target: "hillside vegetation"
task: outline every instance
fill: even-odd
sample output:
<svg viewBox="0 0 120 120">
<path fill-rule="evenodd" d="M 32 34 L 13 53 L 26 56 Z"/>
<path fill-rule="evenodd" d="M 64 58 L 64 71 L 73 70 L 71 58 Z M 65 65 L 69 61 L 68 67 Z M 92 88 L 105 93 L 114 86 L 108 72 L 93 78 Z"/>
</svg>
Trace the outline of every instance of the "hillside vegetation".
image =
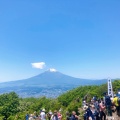
<svg viewBox="0 0 120 120">
<path fill-rule="evenodd" d="M 72 112 L 71 111 L 75 110 L 79 115 L 78 108 L 80 108 L 82 104 L 82 99 L 86 97 L 88 102 L 93 96 L 96 96 L 100 98 L 103 97 L 103 94 L 106 90 L 107 92 L 107 84 L 102 84 L 104 85 L 96 86 L 82 86 L 69 91 L 63 94 L 57 98 L 55 99 L 48 98 L 44 97 L 38 98 L 19 98 L 19 96 L 14 92 L 4 94 L 0 95 L 0 120 L 4 119 L 2 118 L 9 120 L 24 120 L 25 118 L 26 113 L 32 113 L 35 111 L 36 111 L 38 115 L 40 111 L 43 108 L 45 108 L 47 113 L 49 110 L 53 110 L 51 111 L 62 109 L 63 116 L 65 115 L 66 111 Z M 113 85 L 113 91 L 116 92 L 120 87 L 120 80 L 116 80 L 112 83 Z"/>
</svg>

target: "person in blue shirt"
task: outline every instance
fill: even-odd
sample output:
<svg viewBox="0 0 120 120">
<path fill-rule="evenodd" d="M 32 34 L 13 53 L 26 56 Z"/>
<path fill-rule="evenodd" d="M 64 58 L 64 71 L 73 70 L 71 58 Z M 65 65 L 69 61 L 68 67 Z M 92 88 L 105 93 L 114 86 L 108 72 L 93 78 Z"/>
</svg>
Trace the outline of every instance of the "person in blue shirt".
<svg viewBox="0 0 120 120">
<path fill-rule="evenodd" d="M 29 114 L 27 113 L 25 117 L 25 120 L 29 120 Z"/>
</svg>

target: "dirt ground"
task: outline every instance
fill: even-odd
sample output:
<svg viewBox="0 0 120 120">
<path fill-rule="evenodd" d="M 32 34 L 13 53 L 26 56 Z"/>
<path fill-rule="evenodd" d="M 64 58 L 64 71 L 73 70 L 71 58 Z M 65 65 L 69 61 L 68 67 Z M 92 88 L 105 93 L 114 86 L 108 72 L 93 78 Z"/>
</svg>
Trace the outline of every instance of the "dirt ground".
<svg viewBox="0 0 120 120">
<path fill-rule="evenodd" d="M 113 114 L 112 118 L 107 116 L 106 120 L 120 120 L 120 116 L 119 118 L 116 114 L 116 112 L 114 113 Z"/>
</svg>

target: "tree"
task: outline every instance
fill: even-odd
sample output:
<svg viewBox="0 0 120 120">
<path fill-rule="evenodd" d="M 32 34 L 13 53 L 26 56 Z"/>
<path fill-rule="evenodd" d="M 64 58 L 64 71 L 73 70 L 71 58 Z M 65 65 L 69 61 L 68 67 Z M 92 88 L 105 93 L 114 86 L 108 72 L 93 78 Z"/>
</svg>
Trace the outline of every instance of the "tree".
<svg viewBox="0 0 120 120">
<path fill-rule="evenodd" d="M 2 117 L 3 115 L 5 119 L 8 119 L 9 116 L 14 115 L 18 112 L 17 106 L 18 108 L 19 104 L 19 99 L 18 95 L 14 92 L 10 92 L 12 93 L 7 94 L 9 93 L 4 94 L 0 96 L 0 104 L 1 102 L 0 107 L 0 113 Z"/>
</svg>

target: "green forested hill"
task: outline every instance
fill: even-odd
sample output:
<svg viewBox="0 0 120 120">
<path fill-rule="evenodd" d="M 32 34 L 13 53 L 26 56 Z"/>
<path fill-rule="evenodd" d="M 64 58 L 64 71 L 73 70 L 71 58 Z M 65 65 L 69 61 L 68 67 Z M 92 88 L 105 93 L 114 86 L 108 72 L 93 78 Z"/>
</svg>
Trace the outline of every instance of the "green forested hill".
<svg viewBox="0 0 120 120">
<path fill-rule="evenodd" d="M 106 90 L 107 92 L 107 84 L 103 84 L 105 85 L 97 86 L 82 86 L 69 91 L 63 94 L 57 98 L 56 99 L 52 99 L 44 97 L 38 98 L 19 98 L 17 94 L 13 92 L 0 95 L 0 120 L 4 119 L 2 118 L 7 118 L 7 120 L 24 120 L 25 115 L 26 113 L 30 113 L 30 114 L 36 111 L 38 115 L 40 111 L 40 109 L 45 108 L 47 113 L 50 110 L 58 110 L 61 108 L 64 115 L 66 111 L 68 111 L 70 112 L 74 110 L 77 112 L 78 112 L 78 108 L 81 107 L 83 97 L 87 97 L 87 101 L 88 101 L 94 96 L 96 96 L 100 98 L 103 97 L 103 94 Z M 113 83 L 113 89 L 115 93 L 120 87 L 120 80 L 115 80 Z"/>
</svg>

